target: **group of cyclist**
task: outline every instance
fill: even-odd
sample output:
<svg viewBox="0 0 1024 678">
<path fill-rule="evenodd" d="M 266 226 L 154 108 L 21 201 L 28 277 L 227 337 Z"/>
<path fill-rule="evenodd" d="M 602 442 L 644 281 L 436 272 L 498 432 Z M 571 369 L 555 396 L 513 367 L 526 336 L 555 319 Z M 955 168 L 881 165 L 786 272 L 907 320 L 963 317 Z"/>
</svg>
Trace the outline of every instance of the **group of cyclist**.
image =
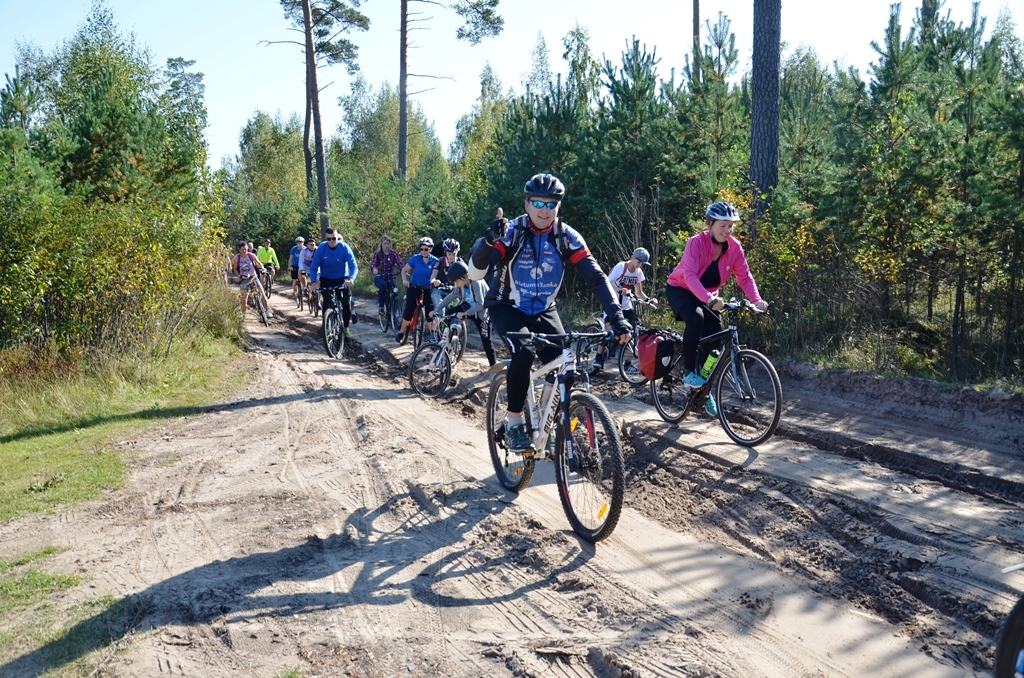
<svg viewBox="0 0 1024 678">
<path fill-rule="evenodd" d="M 484 304 L 489 311 L 493 330 L 509 348 L 512 355 L 507 375 L 506 445 L 513 451 L 530 451 L 532 443 L 523 418 L 532 365 L 538 356 L 544 363 L 557 357 L 559 347 L 549 347 L 535 353 L 528 341 L 507 336 L 512 332 L 560 333 L 564 331 L 555 306 L 567 263 L 578 270 L 603 307 L 607 328 L 621 345 L 631 340 L 631 327 L 622 309 L 631 289 L 644 300 L 642 266 L 651 260 L 648 251 L 637 247 L 630 259 L 615 266 L 609 276 L 604 274 L 580 233 L 560 219 L 559 210 L 566 191 L 561 181 L 551 174 L 537 174 L 525 184 L 524 213 L 511 221 L 504 218 L 501 208 L 470 256 L 470 277 L 478 281 L 493 271 L 493 281 Z M 740 217 L 735 206 L 727 202 L 716 202 L 706 207 L 704 230 L 688 240 L 682 257 L 668 278 L 666 295 L 676 320 L 685 322 L 683 354 L 684 382 L 697 388 L 706 382 L 695 370 L 699 339 L 721 328 L 719 312 L 725 303 L 716 294 L 732 275 L 759 311 L 767 308 L 750 273 L 741 243 L 731 234 Z M 715 403 L 709 397 L 706 408 L 714 413 Z"/>
<path fill-rule="evenodd" d="M 371 261 L 380 314 L 399 277 L 407 290 L 402 322 L 395 338 L 399 344 L 405 343 L 412 318 L 422 304 L 434 329 L 437 312 L 451 312 L 476 324 L 490 365 L 496 363 L 490 336 L 497 336 L 511 354 L 507 377 L 506 444 L 513 451 L 528 451 L 532 444 L 522 416 L 533 363 L 539 357 L 544 363 L 557 357 L 557 346 L 536 350 L 528 340 L 510 337 L 508 333 L 527 332 L 559 334 L 565 332 L 555 304 L 568 266 L 576 268 L 603 308 L 607 331 L 622 345 L 631 340 L 631 294 L 654 305 L 658 303 L 643 292 L 644 266 L 650 264 L 650 253 L 641 247 L 605 274 L 580 233 L 558 216 L 566 188 L 559 178 L 547 173 L 534 175 L 524 186 L 524 213 L 509 221 L 499 207 L 494 220 L 475 244 L 466 262 L 459 258 L 460 242 L 443 233 L 439 249 L 430 236 L 418 239 L 418 253 L 403 262 L 390 237 L 383 235 Z M 686 386 L 699 387 L 706 383 L 695 369 L 700 338 L 721 329 L 719 313 L 725 304 L 717 293 L 732 275 L 758 311 L 767 309 L 749 269 L 741 243 L 731 234 L 741 217 L 734 204 L 716 201 L 705 210 L 705 229 L 688 239 L 682 257 L 667 278 L 666 296 L 675 320 L 685 322 L 682 362 Z M 328 230 L 322 243 L 297 237 L 288 259 L 293 291 L 297 294 L 300 276 L 307 276 L 312 289 L 333 289 L 341 305 L 345 336 L 349 336 L 352 285 L 359 271 L 353 251 L 335 230 Z M 278 264 L 268 239 L 257 254 L 247 258 L 241 241 L 235 267 L 248 280 L 264 267 Z M 603 346 L 594 366 L 599 370 L 604 361 Z M 711 414 L 715 411 L 714 401 L 709 397 L 706 407 Z M 243 282 L 243 312 L 249 286 Z"/>
</svg>

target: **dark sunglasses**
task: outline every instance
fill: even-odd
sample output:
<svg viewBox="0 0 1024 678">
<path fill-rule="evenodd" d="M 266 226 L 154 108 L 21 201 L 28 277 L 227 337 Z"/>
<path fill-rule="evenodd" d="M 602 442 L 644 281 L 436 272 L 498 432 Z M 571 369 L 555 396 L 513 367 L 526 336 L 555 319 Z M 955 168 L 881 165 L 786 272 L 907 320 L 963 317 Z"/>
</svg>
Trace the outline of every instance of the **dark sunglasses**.
<svg viewBox="0 0 1024 678">
<path fill-rule="evenodd" d="M 532 200 L 530 202 L 535 208 L 540 209 L 546 209 L 551 210 L 556 208 L 560 204 L 556 201 L 552 201 Z"/>
<path fill-rule="evenodd" d="M 422 247 L 421 246 L 420 251 L 430 251 L 433 249 L 429 247 Z"/>
<path fill-rule="evenodd" d="M 331 242 L 335 241 L 338 239 L 335 237 L 328 237 L 324 240 Z"/>
</svg>

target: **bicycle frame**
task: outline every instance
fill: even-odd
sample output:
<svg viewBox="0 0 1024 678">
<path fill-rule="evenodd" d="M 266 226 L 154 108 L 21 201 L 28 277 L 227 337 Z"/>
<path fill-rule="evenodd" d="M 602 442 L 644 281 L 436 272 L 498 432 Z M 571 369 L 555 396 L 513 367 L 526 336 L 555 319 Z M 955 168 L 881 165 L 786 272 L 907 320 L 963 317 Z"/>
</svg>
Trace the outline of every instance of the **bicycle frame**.
<svg viewBox="0 0 1024 678">
<path fill-rule="evenodd" d="M 548 443 L 551 436 L 555 431 L 553 424 L 557 413 L 568 414 L 569 396 L 578 376 L 582 375 L 583 390 L 589 390 L 589 383 L 585 373 L 576 372 L 576 355 L 572 347 L 574 339 L 567 339 L 562 346 L 562 353 L 558 357 L 530 372 L 530 384 L 525 405 L 528 409 L 532 426 L 531 437 L 536 453 L 536 458 L 548 459 Z M 542 382 L 542 396 L 547 395 L 543 402 L 538 402 L 535 386 Z M 555 372 L 555 388 L 545 388 L 548 384 L 547 377 L 551 372 Z M 536 337 L 531 333 L 509 333 L 508 337 Z M 500 369 L 507 368 L 508 361 L 504 361 L 496 366 Z M 571 440 L 571 430 L 565 430 L 565 440 Z M 562 416 L 564 425 L 568 425 L 566 416 Z M 572 450 L 567 448 L 567 454 L 572 458 Z M 499 371 L 492 367 L 489 372 Z"/>
</svg>

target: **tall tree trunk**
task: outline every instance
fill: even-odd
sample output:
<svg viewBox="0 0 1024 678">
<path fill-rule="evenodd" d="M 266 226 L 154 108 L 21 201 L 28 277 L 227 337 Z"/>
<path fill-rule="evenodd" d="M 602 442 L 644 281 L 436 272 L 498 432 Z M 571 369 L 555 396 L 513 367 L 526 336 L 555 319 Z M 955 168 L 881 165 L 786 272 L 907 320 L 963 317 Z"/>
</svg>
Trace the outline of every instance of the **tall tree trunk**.
<svg viewBox="0 0 1024 678">
<path fill-rule="evenodd" d="M 303 148 L 306 178 L 306 194 L 307 200 L 314 194 L 313 155 L 310 144 L 310 136 L 312 129 L 312 102 L 307 93 L 306 101 L 305 120 L 303 138 Z"/>
<path fill-rule="evenodd" d="M 696 83 L 701 81 L 700 23 L 700 0 L 693 0 L 692 40 L 693 44 L 693 81 Z"/>
<path fill-rule="evenodd" d="M 319 218 L 321 230 L 321 237 L 326 237 L 326 231 L 330 228 L 328 191 L 326 177 L 325 156 L 319 102 L 319 91 L 317 79 L 316 57 L 313 38 L 310 0 L 302 0 L 306 51 L 306 88 L 313 122 L 314 136 Z"/>
<path fill-rule="evenodd" d="M 754 213 L 750 225 L 750 236 L 753 241 L 757 235 L 757 219 L 767 208 L 770 201 L 770 192 L 778 185 L 779 142 L 781 15 L 781 0 L 754 0 L 754 34 L 753 39 L 751 92 L 752 96 L 751 123 L 751 156 L 750 181 L 755 197 Z"/>
<path fill-rule="evenodd" d="M 400 41 L 399 125 L 398 154 L 398 175 L 405 182 L 408 177 L 407 159 L 408 147 L 408 123 L 407 100 L 407 43 L 408 21 L 408 0 L 401 0 Z"/>
</svg>

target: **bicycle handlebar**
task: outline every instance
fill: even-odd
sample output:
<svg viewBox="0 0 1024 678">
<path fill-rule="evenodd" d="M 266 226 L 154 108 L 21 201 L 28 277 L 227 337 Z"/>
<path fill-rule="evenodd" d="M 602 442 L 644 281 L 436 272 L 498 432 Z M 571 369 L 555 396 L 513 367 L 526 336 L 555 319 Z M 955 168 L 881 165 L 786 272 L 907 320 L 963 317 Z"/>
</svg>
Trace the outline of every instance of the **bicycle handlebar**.
<svg viewBox="0 0 1024 678">
<path fill-rule="evenodd" d="M 525 339 L 534 344 L 541 345 L 557 346 L 563 348 L 568 346 L 573 342 L 579 339 L 590 338 L 612 338 L 612 332 L 573 332 L 558 334 L 554 334 L 527 332 L 507 332 L 505 336 L 515 339 Z"/>
</svg>

